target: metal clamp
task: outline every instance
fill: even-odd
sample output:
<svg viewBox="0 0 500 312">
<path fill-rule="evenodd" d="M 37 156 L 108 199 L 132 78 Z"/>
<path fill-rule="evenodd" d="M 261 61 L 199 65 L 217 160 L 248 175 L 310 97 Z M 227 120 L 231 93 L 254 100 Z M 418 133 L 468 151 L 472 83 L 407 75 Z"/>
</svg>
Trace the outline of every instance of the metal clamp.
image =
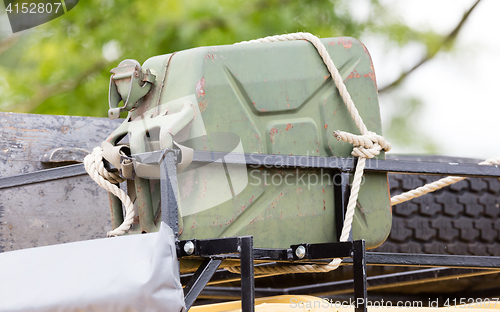
<svg viewBox="0 0 500 312">
<path fill-rule="evenodd" d="M 109 106 L 108 115 L 110 119 L 117 119 L 122 111 L 129 111 L 140 106 L 142 99 L 150 90 L 156 79 L 156 76 L 148 69 L 144 70 L 137 61 L 128 59 L 123 61 L 115 68 L 111 70 L 110 86 L 109 91 Z M 117 105 L 123 100 L 124 105 L 120 107 Z"/>
</svg>

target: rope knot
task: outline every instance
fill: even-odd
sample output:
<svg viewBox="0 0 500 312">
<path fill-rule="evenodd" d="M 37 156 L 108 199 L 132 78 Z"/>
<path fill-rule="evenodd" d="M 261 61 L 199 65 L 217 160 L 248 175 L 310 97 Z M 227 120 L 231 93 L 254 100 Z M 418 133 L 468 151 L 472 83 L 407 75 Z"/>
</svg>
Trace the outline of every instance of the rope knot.
<svg viewBox="0 0 500 312">
<path fill-rule="evenodd" d="M 369 131 L 363 135 L 355 135 L 347 132 L 341 131 L 334 131 L 334 135 L 337 140 L 347 142 L 353 144 L 353 150 L 351 154 L 356 157 L 371 158 L 375 157 L 379 154 L 381 150 L 389 151 L 391 149 L 391 145 L 385 140 L 385 138 L 373 132 Z"/>
</svg>

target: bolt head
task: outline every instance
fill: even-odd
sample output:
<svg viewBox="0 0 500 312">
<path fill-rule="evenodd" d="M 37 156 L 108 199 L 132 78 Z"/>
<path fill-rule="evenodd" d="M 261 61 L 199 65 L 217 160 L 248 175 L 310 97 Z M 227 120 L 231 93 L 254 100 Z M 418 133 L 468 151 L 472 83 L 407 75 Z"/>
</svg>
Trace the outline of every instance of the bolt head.
<svg viewBox="0 0 500 312">
<path fill-rule="evenodd" d="M 306 250 L 304 246 L 298 246 L 296 250 L 295 251 L 296 256 L 300 259 L 304 258 L 305 254 L 306 254 Z"/>
<path fill-rule="evenodd" d="M 186 242 L 184 246 L 184 250 L 187 255 L 189 255 L 193 254 L 194 250 L 195 250 L 195 246 L 194 246 L 193 242 L 189 241 L 187 242 Z"/>
</svg>

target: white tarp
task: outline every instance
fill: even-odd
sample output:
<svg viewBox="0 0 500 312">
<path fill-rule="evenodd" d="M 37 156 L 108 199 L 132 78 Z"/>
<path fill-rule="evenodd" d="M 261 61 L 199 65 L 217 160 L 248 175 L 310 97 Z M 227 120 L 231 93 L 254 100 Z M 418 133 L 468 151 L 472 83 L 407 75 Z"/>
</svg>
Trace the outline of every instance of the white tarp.
<svg viewBox="0 0 500 312">
<path fill-rule="evenodd" d="M 108 238 L 0 253 L 0 311 L 56 311 L 101 312 L 115 311 L 140 312 L 158 311 L 177 312 L 185 310 L 183 292 L 179 277 L 179 272 L 172 230 L 163 222 L 160 231 L 156 233 Z"/>
</svg>

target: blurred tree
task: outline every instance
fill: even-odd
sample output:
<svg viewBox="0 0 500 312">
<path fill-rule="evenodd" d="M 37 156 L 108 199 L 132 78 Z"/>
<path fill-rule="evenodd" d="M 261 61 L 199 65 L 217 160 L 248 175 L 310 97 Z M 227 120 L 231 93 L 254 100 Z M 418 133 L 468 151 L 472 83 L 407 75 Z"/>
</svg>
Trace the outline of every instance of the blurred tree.
<svg viewBox="0 0 500 312">
<path fill-rule="evenodd" d="M 423 59 L 416 62 L 414 68 L 402 73 L 395 82 L 381 88 L 382 93 L 393 90 L 414 70 L 443 50 L 448 51 L 453 47 L 453 42 L 476 3 L 465 16 L 452 33 L 444 37 L 429 30 L 419 30 L 409 27 L 391 11 L 391 7 L 376 0 L 355 1 L 343 0 L 310 0 L 304 1 L 282 0 L 227 0 L 207 1 L 199 0 L 171 1 L 86 0 L 81 2 L 72 10 L 60 18 L 22 33 L 11 34 L 0 38 L 0 110 L 6 111 L 91 116 L 107 116 L 107 97 L 110 69 L 116 66 L 121 59 L 130 58 L 143 62 L 149 57 L 204 45 L 221 45 L 278 34 L 305 31 L 322 37 L 375 35 L 385 38 L 387 45 L 396 48 L 416 43 L 425 46 L 427 53 Z M 397 114 L 389 123 L 389 137 L 395 137 L 400 144 L 410 144 L 407 135 L 411 127 L 403 121 L 407 114 Z M 399 106 L 405 108 L 400 111 L 419 112 L 419 100 L 403 98 Z M 431 142 L 426 139 L 421 148 L 428 151 L 436 151 Z M 356 4 L 363 5 L 363 12 L 369 12 L 362 17 L 358 14 Z M 421 144 L 417 140 L 411 144 Z"/>
</svg>

